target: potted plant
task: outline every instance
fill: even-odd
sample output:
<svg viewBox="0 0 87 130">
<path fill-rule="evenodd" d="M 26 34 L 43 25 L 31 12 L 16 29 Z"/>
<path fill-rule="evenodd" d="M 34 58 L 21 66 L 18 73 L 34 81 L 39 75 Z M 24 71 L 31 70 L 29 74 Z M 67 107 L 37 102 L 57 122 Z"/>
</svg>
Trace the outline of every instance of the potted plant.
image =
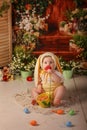
<svg viewBox="0 0 87 130">
<path fill-rule="evenodd" d="M 77 35 L 73 35 L 73 39 L 75 44 L 81 48 L 83 48 L 83 50 L 80 57 L 86 61 L 87 61 L 87 35 L 81 35 L 75 34 Z"/>
<path fill-rule="evenodd" d="M 72 78 L 73 75 L 73 71 L 75 67 L 79 65 L 79 64 L 78 60 L 77 62 L 73 60 L 65 60 L 62 58 L 60 58 L 60 63 L 63 71 L 63 75 L 65 79 L 69 79 Z"/>
<path fill-rule="evenodd" d="M 15 47 L 12 59 L 12 63 L 11 61 L 10 66 L 12 73 L 16 75 L 18 73 L 22 75 L 23 77 L 23 72 L 26 72 L 24 73 L 28 72 L 28 74 L 22 78 L 26 78 L 30 73 L 32 77 L 33 75 L 34 69 L 36 62 L 37 58 L 33 55 L 32 54 L 29 50 L 28 52 L 28 48 L 25 48 L 27 47 L 20 45 L 22 46 L 17 46 Z"/>
</svg>

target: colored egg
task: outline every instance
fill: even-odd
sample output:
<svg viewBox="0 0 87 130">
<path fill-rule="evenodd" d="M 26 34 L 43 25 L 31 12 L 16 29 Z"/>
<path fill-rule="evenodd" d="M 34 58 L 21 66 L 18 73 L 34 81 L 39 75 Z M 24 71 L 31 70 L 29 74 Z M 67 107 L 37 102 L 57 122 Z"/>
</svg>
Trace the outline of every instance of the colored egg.
<svg viewBox="0 0 87 130">
<path fill-rule="evenodd" d="M 60 109 L 58 111 L 57 109 L 57 114 L 64 114 L 64 110 Z"/>
<path fill-rule="evenodd" d="M 28 76 L 27 79 L 27 81 L 32 81 L 33 80 L 31 76 Z"/>
<path fill-rule="evenodd" d="M 68 127 L 72 127 L 72 122 L 68 121 L 67 123 L 66 121 L 66 126 Z"/>
<path fill-rule="evenodd" d="M 72 115 L 70 116 L 75 115 L 75 111 L 74 110 L 70 110 L 69 113 L 69 115 Z"/>
<path fill-rule="evenodd" d="M 27 115 L 29 112 L 28 108 L 24 108 L 24 111 Z"/>
<path fill-rule="evenodd" d="M 35 120 L 31 120 L 30 123 L 30 125 L 35 126 L 37 125 L 37 121 Z"/>
</svg>

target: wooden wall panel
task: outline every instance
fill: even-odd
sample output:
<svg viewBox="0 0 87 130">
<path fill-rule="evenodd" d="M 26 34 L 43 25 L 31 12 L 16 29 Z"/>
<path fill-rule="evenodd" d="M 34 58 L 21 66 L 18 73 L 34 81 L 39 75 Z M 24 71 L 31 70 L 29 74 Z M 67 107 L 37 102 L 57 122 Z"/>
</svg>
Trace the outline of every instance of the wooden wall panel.
<svg viewBox="0 0 87 130">
<path fill-rule="evenodd" d="M 10 7 L 7 12 L 4 13 L 2 17 L 0 17 L 0 67 L 7 65 L 9 65 L 7 64 L 11 61 L 12 53 L 12 19 L 11 15 L 12 17 L 11 10 L 11 4 Z M 0 0 L 0 7 L 1 7 L 3 0 Z"/>
</svg>

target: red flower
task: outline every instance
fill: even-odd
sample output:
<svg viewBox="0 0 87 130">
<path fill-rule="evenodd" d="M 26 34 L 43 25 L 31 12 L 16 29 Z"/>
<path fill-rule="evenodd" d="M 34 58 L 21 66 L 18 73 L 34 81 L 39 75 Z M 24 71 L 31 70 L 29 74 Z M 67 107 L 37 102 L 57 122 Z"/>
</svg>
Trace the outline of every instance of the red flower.
<svg viewBox="0 0 87 130">
<path fill-rule="evenodd" d="M 26 4 L 25 6 L 26 10 L 31 10 L 32 8 L 31 4 Z"/>
</svg>

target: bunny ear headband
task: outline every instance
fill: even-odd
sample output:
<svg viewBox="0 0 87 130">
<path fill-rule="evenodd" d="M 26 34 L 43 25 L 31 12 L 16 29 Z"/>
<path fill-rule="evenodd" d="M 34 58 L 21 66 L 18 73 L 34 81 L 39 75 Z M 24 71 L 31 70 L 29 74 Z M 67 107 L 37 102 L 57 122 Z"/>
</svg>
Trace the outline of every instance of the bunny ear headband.
<svg viewBox="0 0 87 130">
<path fill-rule="evenodd" d="M 50 52 L 46 52 L 46 53 L 40 55 L 37 60 L 34 73 L 35 86 L 37 86 L 39 77 L 40 70 L 42 67 L 42 65 L 44 57 L 50 56 L 50 58 L 51 56 L 53 60 L 55 65 L 55 69 L 56 67 L 58 71 L 62 73 L 62 71 L 61 67 L 59 63 L 58 57 L 54 54 Z"/>
</svg>

